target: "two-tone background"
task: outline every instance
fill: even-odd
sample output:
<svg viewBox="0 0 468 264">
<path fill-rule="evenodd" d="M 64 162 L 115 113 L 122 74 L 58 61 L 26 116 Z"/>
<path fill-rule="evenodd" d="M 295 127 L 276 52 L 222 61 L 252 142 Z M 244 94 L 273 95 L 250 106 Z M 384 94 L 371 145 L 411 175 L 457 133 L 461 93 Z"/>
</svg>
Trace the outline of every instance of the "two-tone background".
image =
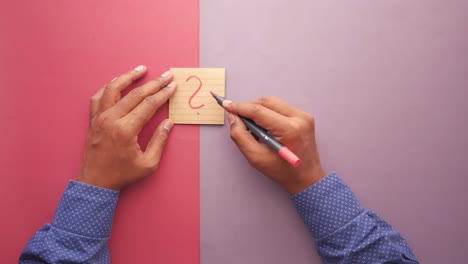
<svg viewBox="0 0 468 264">
<path fill-rule="evenodd" d="M 233 100 L 249 100 L 265 95 L 275 95 L 315 115 L 318 143 L 323 165 L 327 171 L 335 170 L 347 181 L 365 207 L 373 209 L 403 234 L 422 263 L 465 263 L 468 241 L 467 214 L 468 128 L 467 120 L 468 106 L 468 5 L 466 1 L 324 1 L 209 0 L 133 1 L 43 1 L 21 0 L 0 3 L 0 220 L 0 263 L 14 263 L 27 240 L 41 225 L 51 220 L 55 207 L 68 180 L 76 177 L 87 126 L 88 98 L 100 87 L 118 74 L 142 63 L 150 68 L 148 79 L 171 67 L 226 67 L 226 94 Z M 248 166 L 229 138 L 227 126 L 177 126 L 173 131 L 158 173 L 123 191 L 116 215 L 110 244 L 113 263 L 319 263 L 313 242 L 284 191 Z M 142 134 L 143 144 L 158 121 L 168 115 L 165 107 Z"/>
</svg>

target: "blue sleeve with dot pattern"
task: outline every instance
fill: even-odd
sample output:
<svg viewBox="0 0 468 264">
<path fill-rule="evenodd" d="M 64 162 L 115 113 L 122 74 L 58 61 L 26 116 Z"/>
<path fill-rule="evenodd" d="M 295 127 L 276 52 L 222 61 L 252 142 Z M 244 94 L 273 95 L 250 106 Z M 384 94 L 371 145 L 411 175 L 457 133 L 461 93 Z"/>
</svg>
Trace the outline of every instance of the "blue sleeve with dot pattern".
<svg viewBox="0 0 468 264">
<path fill-rule="evenodd" d="M 73 181 L 69 181 L 65 191 L 56 210 L 52 223 L 44 225 L 40 230 L 35 233 L 26 246 L 20 256 L 19 263 L 23 264 L 30 263 L 110 263 L 109 252 L 107 244 L 110 234 L 114 212 L 119 196 L 119 192 L 89 185 Z"/>
<path fill-rule="evenodd" d="M 398 232 L 372 211 L 364 210 L 350 189 L 343 180 L 334 173 L 330 173 L 323 179 L 299 193 L 291 197 L 299 214 L 314 238 L 319 255 L 324 263 L 418 263 L 408 244 Z"/>
</svg>

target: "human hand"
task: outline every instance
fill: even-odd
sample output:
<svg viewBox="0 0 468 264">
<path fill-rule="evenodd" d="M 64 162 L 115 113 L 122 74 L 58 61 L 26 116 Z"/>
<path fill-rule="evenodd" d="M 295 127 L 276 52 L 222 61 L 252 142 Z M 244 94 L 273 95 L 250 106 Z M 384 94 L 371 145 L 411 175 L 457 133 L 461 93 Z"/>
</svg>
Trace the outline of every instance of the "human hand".
<svg viewBox="0 0 468 264">
<path fill-rule="evenodd" d="M 100 187 L 117 190 L 150 174 L 156 170 L 170 131 L 174 123 L 168 119 L 164 120 L 156 129 L 144 153 L 140 147 L 138 141 L 138 134 L 155 113 L 175 92 L 177 86 L 172 82 L 173 76 L 169 71 L 131 91 L 121 99 L 121 91 L 145 75 L 147 68 L 142 65 L 116 78 L 102 88 L 91 98 L 89 127 L 80 170 L 77 181 Z"/>
<path fill-rule="evenodd" d="M 315 128 L 314 117 L 310 114 L 300 110 L 275 97 L 264 97 L 249 103 L 233 102 L 226 100 L 223 102 L 223 106 L 229 113 L 227 117 L 230 126 L 230 134 L 232 139 L 251 165 L 265 175 L 269 177 L 281 185 L 291 194 L 295 194 L 301 191 L 323 178 L 325 174 L 321 167 L 315 139 Z M 301 159 L 300 165 L 295 168 L 293 167 L 267 146 L 258 142 L 250 133 L 237 115 L 251 119 L 260 126 L 266 129 L 269 133 L 286 146 Z"/>
</svg>

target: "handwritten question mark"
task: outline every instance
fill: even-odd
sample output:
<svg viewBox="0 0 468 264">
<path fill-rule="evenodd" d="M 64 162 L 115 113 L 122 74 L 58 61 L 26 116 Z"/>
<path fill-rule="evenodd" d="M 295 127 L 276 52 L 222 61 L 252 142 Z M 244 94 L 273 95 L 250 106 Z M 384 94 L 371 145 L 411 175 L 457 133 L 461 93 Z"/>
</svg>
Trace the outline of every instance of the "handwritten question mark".
<svg viewBox="0 0 468 264">
<path fill-rule="evenodd" d="M 190 75 L 186 80 L 186 82 L 188 82 L 193 78 L 197 79 L 199 83 L 199 85 L 195 92 L 191 95 L 188 102 L 189 106 L 193 109 L 199 109 L 205 106 L 205 104 L 202 104 L 197 106 L 193 106 L 191 101 L 201 89 L 203 84 L 200 78 L 194 75 Z M 198 111 L 197 114 L 199 115 Z"/>
</svg>

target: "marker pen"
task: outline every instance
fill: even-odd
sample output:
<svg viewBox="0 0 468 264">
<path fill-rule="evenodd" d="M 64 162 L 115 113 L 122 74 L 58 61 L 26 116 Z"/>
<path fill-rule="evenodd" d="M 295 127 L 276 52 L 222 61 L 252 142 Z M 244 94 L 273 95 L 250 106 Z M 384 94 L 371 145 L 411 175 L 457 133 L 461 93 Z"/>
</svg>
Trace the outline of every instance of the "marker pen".
<svg viewBox="0 0 468 264">
<path fill-rule="evenodd" d="M 292 166 L 295 167 L 299 166 L 300 160 L 298 156 L 297 156 L 285 146 L 278 141 L 270 134 L 263 128 L 257 125 L 253 120 L 240 116 L 239 117 L 244 123 L 247 128 L 257 137 L 258 137 L 259 141 L 267 145 L 276 152 Z M 216 100 L 218 104 L 222 106 L 222 102 L 226 99 L 218 95 L 213 92 L 210 92 Z"/>
</svg>

